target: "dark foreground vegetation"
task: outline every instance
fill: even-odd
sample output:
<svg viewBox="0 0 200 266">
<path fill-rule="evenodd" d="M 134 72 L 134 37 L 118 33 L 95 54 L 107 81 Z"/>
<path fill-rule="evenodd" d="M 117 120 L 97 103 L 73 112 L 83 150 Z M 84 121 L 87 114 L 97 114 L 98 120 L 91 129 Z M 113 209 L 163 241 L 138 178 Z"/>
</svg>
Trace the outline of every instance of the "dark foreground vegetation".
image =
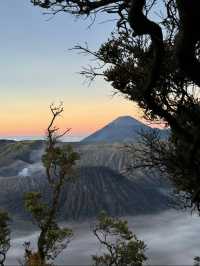
<svg viewBox="0 0 200 266">
<path fill-rule="evenodd" d="M 167 175 L 177 189 L 177 193 L 182 195 L 186 206 L 200 211 L 200 108 L 199 97 L 200 75 L 199 49 L 200 39 L 199 14 L 200 6 L 199 0 L 151 0 L 147 1 L 143 0 L 124 1 L 118 0 L 99 0 L 95 1 L 75 0 L 32 0 L 31 2 L 55 15 L 59 12 L 64 12 L 79 16 L 95 16 L 103 12 L 108 16 L 115 14 L 117 19 L 117 27 L 107 42 L 102 44 L 98 51 L 91 51 L 88 47 L 76 46 L 76 48 L 92 55 L 102 64 L 102 68 L 92 66 L 81 73 L 92 79 L 100 75 L 104 77 L 106 81 L 110 82 L 115 90 L 125 95 L 128 99 L 137 103 L 144 111 L 147 118 L 154 121 L 161 121 L 170 127 L 171 135 L 165 143 L 156 135 L 143 134 L 142 138 L 143 148 L 140 152 L 140 159 L 133 164 L 132 168 L 144 167 L 159 170 L 161 175 Z M 47 170 L 47 176 L 49 184 L 52 188 L 52 207 L 44 206 L 37 192 L 26 197 L 26 205 L 41 229 L 36 255 L 39 263 L 45 264 L 46 260 L 57 247 L 57 242 L 62 245 L 63 241 L 71 237 L 71 231 L 59 227 L 55 218 L 55 214 L 60 191 L 66 174 L 77 158 L 72 150 L 64 151 L 54 145 L 55 139 L 51 140 L 51 134 L 55 133 L 56 128 L 52 129 L 50 124 L 48 139 L 48 144 L 44 164 Z M 9 244 L 9 231 L 6 226 L 8 218 L 3 212 L 1 216 L 2 220 L 1 225 L 5 233 L 2 237 L 2 266 Z M 153 15 L 157 8 L 156 3 L 160 1 L 161 17 L 157 18 Z M 50 172 L 52 166 L 58 182 L 54 183 Z M 72 157 L 69 162 L 65 152 Z M 27 258 L 31 251 L 27 248 Z M 195 258 L 196 263 L 199 264 L 199 258 Z M 120 265 L 115 261 L 114 265 Z M 151 15 L 152 20 L 148 19 Z M 110 259 L 109 255 L 105 258 Z M 27 263 L 31 260 L 27 259 Z"/>
</svg>

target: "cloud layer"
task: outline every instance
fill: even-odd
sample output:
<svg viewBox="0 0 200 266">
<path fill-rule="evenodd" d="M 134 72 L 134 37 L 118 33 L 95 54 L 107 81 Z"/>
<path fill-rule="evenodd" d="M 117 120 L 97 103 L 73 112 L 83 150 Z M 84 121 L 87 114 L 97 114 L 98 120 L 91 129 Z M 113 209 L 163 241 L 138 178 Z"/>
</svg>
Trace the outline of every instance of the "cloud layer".
<svg viewBox="0 0 200 266">
<path fill-rule="evenodd" d="M 134 217 L 125 217 L 128 219 L 130 227 L 140 240 L 144 240 L 147 245 L 147 249 L 146 253 L 148 257 L 147 265 L 192 265 L 194 257 L 200 255 L 199 245 L 200 247 L 200 240 L 198 235 L 200 230 L 200 217 L 184 212 L 168 211 L 155 215 L 149 215 Z M 85 265 L 91 263 L 91 255 L 98 253 L 103 251 L 97 242 L 91 231 L 92 222 L 88 223 L 85 222 L 80 224 L 76 223 L 68 225 L 74 229 L 75 236 L 74 239 L 69 246 L 68 249 L 63 252 L 57 260 L 57 263 L 68 265 Z M 26 232 L 23 232 L 23 236 L 20 236 L 20 232 L 17 232 L 18 237 L 15 237 L 12 243 L 12 247 L 9 252 L 7 263 L 10 264 L 16 264 L 18 259 L 23 257 L 23 246 L 24 241 L 31 240 L 34 247 L 34 243 L 37 237 L 37 232 L 30 233 Z"/>
</svg>

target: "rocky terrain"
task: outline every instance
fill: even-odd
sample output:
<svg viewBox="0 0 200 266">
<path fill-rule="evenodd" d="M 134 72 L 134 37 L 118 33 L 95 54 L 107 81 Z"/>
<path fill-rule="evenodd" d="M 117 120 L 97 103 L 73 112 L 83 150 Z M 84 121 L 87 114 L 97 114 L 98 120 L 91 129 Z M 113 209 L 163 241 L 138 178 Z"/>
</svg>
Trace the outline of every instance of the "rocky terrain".
<svg viewBox="0 0 200 266">
<path fill-rule="evenodd" d="M 134 175 L 127 172 L 129 161 L 129 157 L 122 142 L 108 143 L 93 142 L 73 143 L 74 149 L 80 153 L 81 159 L 77 165 L 76 177 L 73 183 L 66 184 L 60 202 L 60 216 L 66 220 L 77 220 L 95 217 L 102 209 L 113 215 L 130 215 L 151 213 L 161 211 L 168 209 L 171 198 L 168 193 L 171 187 L 167 180 L 163 180 L 154 174 L 148 174 L 138 170 Z M 15 216 L 22 218 L 27 217 L 23 205 L 23 196 L 26 191 L 41 191 L 46 201 L 50 201 L 49 192 L 43 167 L 41 163 L 41 156 L 44 150 L 45 145 L 45 141 L 20 141 L 20 142 L 1 140 L 0 143 L 0 207 L 6 209 Z M 60 145 L 67 145 L 63 143 Z"/>
<path fill-rule="evenodd" d="M 121 215 L 150 213 L 166 209 L 168 208 L 168 202 L 169 198 L 165 193 L 169 188 L 168 183 L 153 175 L 147 176 L 141 172 L 137 172 L 137 175 L 131 176 L 126 174 L 125 168 L 128 158 L 125 152 L 123 152 L 121 147 L 116 145 L 89 145 L 77 145 L 76 143 L 75 147 L 80 153 L 82 158 L 77 168 L 77 174 L 76 181 L 70 184 L 66 184 L 61 200 L 61 215 L 66 218 L 71 219 L 77 219 L 88 218 L 96 215 L 103 209 L 114 215 Z M 20 158 L 14 160 L 10 157 L 10 163 L 1 167 L 0 170 L 1 175 L 0 180 L 0 206 L 5 208 L 15 215 L 21 216 L 25 215 L 23 207 L 23 194 L 28 191 L 41 191 L 46 199 L 49 200 L 49 192 L 47 188 L 45 175 L 40 161 L 28 162 Z M 30 152 L 26 159 L 36 152 L 30 143 Z M 11 146 L 19 145 L 19 143 L 12 143 Z M 41 155 L 41 148 L 37 152 Z"/>
</svg>

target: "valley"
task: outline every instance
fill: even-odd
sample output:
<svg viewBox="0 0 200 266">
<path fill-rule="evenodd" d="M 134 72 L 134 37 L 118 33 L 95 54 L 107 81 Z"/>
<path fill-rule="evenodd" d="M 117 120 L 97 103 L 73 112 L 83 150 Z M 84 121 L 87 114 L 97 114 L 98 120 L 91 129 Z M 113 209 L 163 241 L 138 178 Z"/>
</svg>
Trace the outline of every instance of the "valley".
<svg viewBox="0 0 200 266">
<path fill-rule="evenodd" d="M 167 210 L 170 197 L 163 191 L 169 191 L 170 187 L 167 181 L 160 178 L 152 174 L 147 176 L 142 171 L 138 171 L 132 175 L 127 171 L 129 159 L 128 155 L 124 149 L 122 144 L 74 144 L 74 149 L 78 151 L 81 158 L 77 166 L 74 182 L 67 183 L 64 188 L 60 201 L 61 207 L 60 216 L 66 220 L 73 220 L 84 219 L 94 217 L 103 209 L 110 214 L 119 216 L 124 215 L 132 215 L 149 213 Z M 0 191 L 0 205 L 6 209 L 13 215 L 26 217 L 23 204 L 23 196 L 25 192 L 32 191 L 40 191 L 48 202 L 49 200 L 49 192 L 47 188 L 46 178 L 44 169 L 41 163 L 41 155 L 44 149 L 44 143 L 35 141 L 34 146 L 32 142 L 28 143 L 18 142 L 10 144 L 7 147 L 10 151 L 6 158 L 4 155 L 5 164 L 0 168 Z M 21 145 L 21 149 L 15 154 L 16 145 Z"/>
</svg>

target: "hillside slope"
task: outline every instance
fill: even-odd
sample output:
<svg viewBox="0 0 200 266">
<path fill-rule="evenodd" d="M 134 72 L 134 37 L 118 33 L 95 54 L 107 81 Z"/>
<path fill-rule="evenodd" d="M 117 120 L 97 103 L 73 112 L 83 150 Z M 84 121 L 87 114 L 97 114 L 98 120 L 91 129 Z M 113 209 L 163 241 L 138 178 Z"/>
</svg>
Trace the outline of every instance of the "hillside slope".
<svg viewBox="0 0 200 266">
<path fill-rule="evenodd" d="M 77 173 L 77 179 L 74 183 L 66 184 L 61 199 L 60 215 L 65 219 L 83 219 L 95 216 L 103 209 L 110 214 L 119 216 L 124 215 L 151 213 L 167 209 L 170 198 L 167 194 L 170 188 L 169 183 L 155 176 L 148 176 L 139 170 L 134 176 L 127 176 L 126 169 L 128 162 L 128 157 L 123 148 L 123 144 L 74 144 L 74 148 L 80 153 L 81 159 L 78 165 Z M 3 172 L 7 172 L 7 176 L 2 175 L 2 167 L 0 167 L 0 172 L 2 176 L 0 178 L 0 206 L 5 208 L 13 214 L 24 218 L 26 216 L 23 205 L 23 196 L 25 192 L 36 190 L 42 192 L 46 200 L 50 202 L 49 191 L 47 187 L 44 171 L 39 159 L 42 153 L 44 147 L 43 143 L 36 145 L 30 144 L 28 149 L 27 143 L 21 145 L 26 145 L 26 161 L 24 161 L 20 152 L 19 157 L 15 154 L 15 147 L 12 146 L 14 153 L 9 153 L 8 159 L 13 162 L 3 167 Z M 32 159 L 27 162 L 27 157 Z M 9 170 L 13 167 L 12 171 Z"/>
<path fill-rule="evenodd" d="M 83 143 L 102 142 L 108 143 L 119 142 L 133 142 L 138 136 L 138 132 L 142 130 L 149 130 L 150 128 L 144 124 L 129 116 L 123 116 L 118 118 L 106 125 L 106 126 L 87 137 L 83 140 L 82 141 Z"/>
</svg>

